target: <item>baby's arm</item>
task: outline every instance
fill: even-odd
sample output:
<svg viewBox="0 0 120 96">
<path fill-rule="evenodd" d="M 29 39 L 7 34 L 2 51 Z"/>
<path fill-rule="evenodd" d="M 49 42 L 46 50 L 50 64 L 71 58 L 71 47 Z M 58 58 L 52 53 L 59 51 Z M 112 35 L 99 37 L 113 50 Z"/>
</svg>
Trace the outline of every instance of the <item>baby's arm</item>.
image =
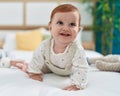
<svg viewBox="0 0 120 96">
<path fill-rule="evenodd" d="M 42 74 L 29 73 L 27 70 L 28 66 L 28 64 L 23 61 L 17 60 L 11 60 L 10 62 L 11 66 L 14 66 L 18 68 L 27 73 L 28 73 L 29 77 L 35 80 L 43 81 L 42 80 Z"/>
<path fill-rule="evenodd" d="M 73 59 L 72 73 L 71 76 L 71 84 L 72 85 L 68 86 L 67 90 L 78 90 L 81 89 L 79 90 L 86 88 L 87 84 L 87 79 L 88 65 L 85 55 L 84 51 L 82 50 L 78 50 L 80 51 L 77 51 Z"/>
<path fill-rule="evenodd" d="M 30 63 L 29 65 L 28 63 L 28 69 L 27 70 L 29 77 L 35 80 L 42 81 L 43 80 L 42 77 L 42 71 L 39 69 L 43 68 L 40 66 L 39 67 L 39 62 L 35 60 L 37 59 L 33 56 L 33 58 L 31 62 Z M 40 68 L 40 67 L 41 67 L 41 68 Z"/>
<path fill-rule="evenodd" d="M 42 81 L 43 79 L 42 78 L 42 74 L 43 74 L 41 70 L 44 64 L 44 62 L 43 53 L 42 53 L 44 48 L 43 47 L 41 43 L 41 45 L 37 50 L 36 49 L 34 53 L 31 61 L 29 65 L 28 63 L 28 69 L 27 70 L 30 78 L 33 78 L 31 79 Z"/>
</svg>

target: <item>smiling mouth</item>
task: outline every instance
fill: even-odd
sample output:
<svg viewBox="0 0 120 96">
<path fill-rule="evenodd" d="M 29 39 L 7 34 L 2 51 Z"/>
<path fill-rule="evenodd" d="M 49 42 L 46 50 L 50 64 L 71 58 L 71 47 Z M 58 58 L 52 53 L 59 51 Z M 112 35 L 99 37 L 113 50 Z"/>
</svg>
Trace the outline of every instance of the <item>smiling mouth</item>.
<svg viewBox="0 0 120 96">
<path fill-rule="evenodd" d="M 64 33 L 60 33 L 60 35 L 68 37 L 68 36 L 72 36 L 70 34 Z"/>
</svg>

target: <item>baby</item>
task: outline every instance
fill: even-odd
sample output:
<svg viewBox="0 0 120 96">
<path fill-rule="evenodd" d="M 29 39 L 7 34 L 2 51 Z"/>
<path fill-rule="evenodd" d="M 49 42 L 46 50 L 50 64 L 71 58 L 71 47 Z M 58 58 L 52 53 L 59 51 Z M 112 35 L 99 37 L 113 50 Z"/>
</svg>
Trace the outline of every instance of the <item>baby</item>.
<svg viewBox="0 0 120 96">
<path fill-rule="evenodd" d="M 30 77 L 30 78 L 41 81 L 43 80 L 42 76 L 46 73 L 51 72 L 61 76 L 70 76 L 71 85 L 65 87 L 64 90 L 70 90 L 68 91 L 74 90 L 78 90 L 86 88 L 87 84 L 87 79 L 88 65 L 83 47 L 81 45 L 79 42 L 80 41 L 76 39 L 81 29 L 81 27 L 80 23 L 81 19 L 79 11 L 76 7 L 70 4 L 64 4 L 58 6 L 52 11 L 50 20 L 49 25 L 49 29 L 51 33 L 51 38 L 44 40 L 36 50 L 34 53 L 31 61 L 29 65 L 28 63 L 28 68 L 27 70 Z"/>
</svg>

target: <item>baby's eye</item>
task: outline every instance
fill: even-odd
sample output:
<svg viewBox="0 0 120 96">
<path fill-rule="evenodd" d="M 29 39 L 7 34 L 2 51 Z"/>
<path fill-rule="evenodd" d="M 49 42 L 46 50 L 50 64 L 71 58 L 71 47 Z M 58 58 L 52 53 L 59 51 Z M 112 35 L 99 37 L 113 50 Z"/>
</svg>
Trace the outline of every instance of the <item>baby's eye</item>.
<svg viewBox="0 0 120 96">
<path fill-rule="evenodd" d="M 76 26 L 76 24 L 74 23 L 70 23 L 70 26 Z"/>
<path fill-rule="evenodd" d="M 62 21 L 58 21 L 57 24 L 62 25 L 64 23 Z"/>
</svg>

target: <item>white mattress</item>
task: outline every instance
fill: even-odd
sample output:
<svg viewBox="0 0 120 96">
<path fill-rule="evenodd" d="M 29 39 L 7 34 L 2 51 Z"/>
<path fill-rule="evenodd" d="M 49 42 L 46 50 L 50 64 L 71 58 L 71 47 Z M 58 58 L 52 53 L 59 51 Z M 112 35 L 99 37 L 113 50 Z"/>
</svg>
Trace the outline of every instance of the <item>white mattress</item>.
<svg viewBox="0 0 120 96">
<path fill-rule="evenodd" d="M 69 78 L 67 77 L 63 77 L 53 74 L 45 74 L 43 78 L 44 81 L 42 82 L 30 79 L 27 74 L 18 69 L 13 67 L 11 68 L 1 68 L 0 71 L 0 96 L 119 96 L 120 94 L 120 90 L 119 92 L 120 86 L 120 73 L 114 72 L 110 72 L 100 71 L 94 67 L 89 66 L 91 67 L 90 68 L 88 76 L 88 85 L 86 89 L 85 90 L 73 91 L 66 91 L 61 89 L 69 84 Z M 13 51 L 14 52 L 10 53 L 11 58 L 15 58 L 24 59 L 29 62 L 29 61 L 32 56 L 33 52 Z M 91 53 L 93 57 L 93 52 L 94 54 L 94 56 L 101 56 L 100 54 L 92 51 L 86 51 L 86 53 L 89 57 Z"/>
<path fill-rule="evenodd" d="M 96 70 L 91 70 L 88 75 L 89 81 L 87 88 L 85 90 L 73 91 L 67 91 L 60 89 L 63 88 L 65 85 L 66 87 L 69 83 L 69 81 L 68 77 L 61 77 L 54 74 L 48 74 L 44 75 L 44 81 L 42 82 L 33 80 L 29 78 L 27 74 L 18 69 L 13 69 L 1 68 L 0 71 L 0 96 L 119 96 L 120 94 L 120 90 L 119 92 L 120 86 L 120 73 L 110 72 L 104 72 Z"/>
</svg>

